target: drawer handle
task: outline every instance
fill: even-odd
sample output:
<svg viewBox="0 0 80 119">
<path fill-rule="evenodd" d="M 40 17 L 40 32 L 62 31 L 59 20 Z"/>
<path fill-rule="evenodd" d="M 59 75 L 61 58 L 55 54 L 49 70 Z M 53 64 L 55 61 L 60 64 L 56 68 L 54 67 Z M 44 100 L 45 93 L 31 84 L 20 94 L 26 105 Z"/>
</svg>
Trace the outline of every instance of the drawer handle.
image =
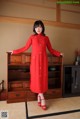
<svg viewBox="0 0 80 119">
<path fill-rule="evenodd" d="M 21 96 L 19 95 L 21 94 L 16 94 L 17 97 Z"/>
</svg>

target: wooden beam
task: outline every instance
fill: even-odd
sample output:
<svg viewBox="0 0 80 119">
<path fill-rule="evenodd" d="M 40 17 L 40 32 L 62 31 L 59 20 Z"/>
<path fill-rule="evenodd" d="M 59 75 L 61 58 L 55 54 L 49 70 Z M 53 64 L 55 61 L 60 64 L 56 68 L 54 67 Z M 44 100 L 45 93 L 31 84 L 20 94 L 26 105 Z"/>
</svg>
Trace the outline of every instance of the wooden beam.
<svg viewBox="0 0 80 119">
<path fill-rule="evenodd" d="M 56 21 L 59 22 L 61 21 L 61 7 L 60 9 L 61 5 L 60 4 L 56 4 Z"/>
<path fill-rule="evenodd" d="M 7 22 L 11 23 L 9 22 L 16 23 L 29 24 L 33 24 L 35 20 L 36 20 L 38 19 L 28 18 L 24 18 L 14 17 L 4 16 L 0 16 L 0 22 L 5 23 L 3 22 Z M 66 23 L 53 21 L 45 20 L 41 20 L 43 21 L 45 25 L 52 26 L 60 27 L 64 28 L 68 28 L 71 29 L 69 28 L 74 29 L 80 29 L 80 24 L 76 24 Z"/>
<path fill-rule="evenodd" d="M 27 24 L 31 24 L 37 19 L 25 18 L 16 17 L 4 16 L 0 16 L 0 22 L 7 22 L 20 23 Z"/>
<path fill-rule="evenodd" d="M 80 11 L 71 10 L 61 9 L 61 11 L 72 12 L 73 13 L 80 14 Z"/>
<path fill-rule="evenodd" d="M 57 2 L 57 0 L 47 0 L 50 2 Z"/>
<path fill-rule="evenodd" d="M 39 5 L 41 4 L 30 3 L 21 1 L 17 1 L 9 0 L 8 1 L 4 0 L 0 2 L 14 3 L 13 4 L 28 6 L 39 7 L 41 8 L 50 9 L 54 10 L 55 9 L 57 8 L 55 7 L 47 6 L 43 4 Z"/>
</svg>

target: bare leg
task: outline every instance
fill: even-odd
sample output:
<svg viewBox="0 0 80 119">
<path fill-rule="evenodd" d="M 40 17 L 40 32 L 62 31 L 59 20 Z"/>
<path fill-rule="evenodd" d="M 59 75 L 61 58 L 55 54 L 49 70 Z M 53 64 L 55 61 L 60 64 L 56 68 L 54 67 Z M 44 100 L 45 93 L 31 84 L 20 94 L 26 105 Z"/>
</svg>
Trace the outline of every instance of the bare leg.
<svg viewBox="0 0 80 119">
<path fill-rule="evenodd" d="M 40 99 L 44 99 L 44 97 L 43 93 L 41 93 L 37 94 L 42 98 Z"/>
<path fill-rule="evenodd" d="M 45 99 L 43 93 L 39 93 L 38 96 L 39 97 L 41 102 L 41 106 L 43 110 L 46 110 L 46 104 Z M 39 101 L 39 100 L 38 99 L 38 101 Z"/>
<path fill-rule="evenodd" d="M 41 98 L 39 94 L 38 95 L 37 99 L 38 101 L 38 105 L 41 106 Z"/>
</svg>

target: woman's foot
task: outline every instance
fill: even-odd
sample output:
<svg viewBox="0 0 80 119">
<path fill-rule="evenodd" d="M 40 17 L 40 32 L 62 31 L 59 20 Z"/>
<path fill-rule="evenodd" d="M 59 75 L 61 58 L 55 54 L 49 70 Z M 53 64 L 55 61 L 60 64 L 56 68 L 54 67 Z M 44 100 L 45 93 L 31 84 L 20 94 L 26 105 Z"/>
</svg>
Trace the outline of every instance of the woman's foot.
<svg viewBox="0 0 80 119">
<path fill-rule="evenodd" d="M 45 99 L 41 99 L 41 106 L 43 110 L 46 110 L 47 109 L 45 101 Z"/>
<path fill-rule="evenodd" d="M 43 93 L 39 93 L 38 96 L 38 105 L 41 106 L 42 109 L 45 110 L 47 109 L 46 104 Z"/>
</svg>

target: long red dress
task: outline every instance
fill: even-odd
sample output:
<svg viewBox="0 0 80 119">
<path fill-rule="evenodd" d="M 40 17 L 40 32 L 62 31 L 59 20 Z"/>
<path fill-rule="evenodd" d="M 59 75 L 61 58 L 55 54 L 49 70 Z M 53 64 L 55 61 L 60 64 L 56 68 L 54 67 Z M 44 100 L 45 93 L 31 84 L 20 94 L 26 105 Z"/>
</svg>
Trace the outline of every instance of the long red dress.
<svg viewBox="0 0 80 119">
<path fill-rule="evenodd" d="M 48 89 L 48 59 L 47 55 L 46 48 L 47 47 L 51 54 L 55 55 L 56 56 L 60 56 L 60 52 L 56 51 L 57 50 L 52 49 L 49 39 L 47 36 L 44 36 L 41 34 L 37 35 L 31 35 L 27 42 L 25 46 L 19 49 L 13 51 L 13 54 L 17 54 L 25 51 L 26 50 L 32 45 L 31 61 L 30 70 L 31 75 L 30 84 L 30 88 L 32 92 L 39 93 L 43 93 L 47 91 Z"/>
</svg>

